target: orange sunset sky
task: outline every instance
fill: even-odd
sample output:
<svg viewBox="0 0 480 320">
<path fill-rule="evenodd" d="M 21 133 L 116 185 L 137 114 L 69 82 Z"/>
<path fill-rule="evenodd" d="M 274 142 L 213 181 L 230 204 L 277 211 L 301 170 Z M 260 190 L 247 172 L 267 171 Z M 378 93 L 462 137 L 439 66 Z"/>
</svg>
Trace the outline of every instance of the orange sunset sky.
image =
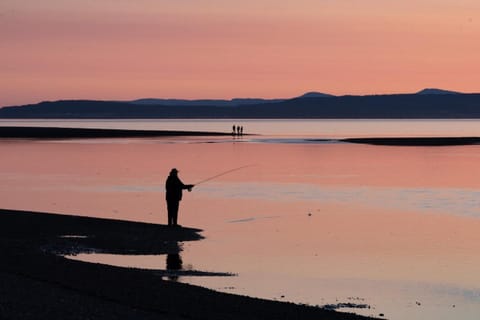
<svg viewBox="0 0 480 320">
<path fill-rule="evenodd" d="M 480 92 L 480 0 L 406 0 L 402 1 L 372 0 L 298 0 L 294 1 L 262 0 L 44 0 L 1 0 L 0 8 L 0 106 L 38 102 L 44 100 L 71 99 L 102 99 L 123 100 L 147 97 L 172 98 L 293 97 L 312 90 L 335 94 L 358 94 L 414 92 L 426 87 L 435 87 L 466 92 Z"/>
</svg>

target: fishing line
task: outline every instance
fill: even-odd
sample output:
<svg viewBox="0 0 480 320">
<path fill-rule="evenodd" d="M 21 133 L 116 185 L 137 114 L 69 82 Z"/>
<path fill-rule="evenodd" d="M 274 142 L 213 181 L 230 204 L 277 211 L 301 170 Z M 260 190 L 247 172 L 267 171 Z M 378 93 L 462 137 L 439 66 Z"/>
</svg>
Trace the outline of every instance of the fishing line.
<svg viewBox="0 0 480 320">
<path fill-rule="evenodd" d="M 201 184 L 219 177 L 235 171 L 243 169 L 248 167 L 255 166 L 255 164 L 250 164 L 248 165 L 243 166 L 236 168 L 234 168 L 218 174 L 205 179 L 200 181 L 193 185 L 196 185 L 194 186 Z"/>
</svg>

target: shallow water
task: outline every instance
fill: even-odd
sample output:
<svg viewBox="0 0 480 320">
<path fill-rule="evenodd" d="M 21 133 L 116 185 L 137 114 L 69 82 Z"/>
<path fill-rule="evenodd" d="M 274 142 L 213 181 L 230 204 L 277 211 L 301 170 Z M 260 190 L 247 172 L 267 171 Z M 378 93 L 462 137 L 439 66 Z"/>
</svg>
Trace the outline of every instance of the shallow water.
<svg viewBox="0 0 480 320">
<path fill-rule="evenodd" d="M 386 120 L 351 120 L 345 119 L 341 120 L 331 119 L 326 120 L 316 119 L 205 119 L 198 120 L 186 119 L 85 119 L 72 120 L 54 119 L 49 120 L 45 119 L 0 119 L 0 126 L 36 126 L 59 127 L 102 128 L 142 130 L 176 130 L 230 132 L 233 124 L 244 126 L 244 133 L 253 134 L 294 137 L 303 137 L 346 138 L 350 137 L 399 136 L 480 136 L 480 121 L 475 119 L 413 120 L 390 119 Z"/>
<path fill-rule="evenodd" d="M 184 243 L 181 255 L 185 269 L 236 273 L 236 277 L 179 277 L 179 281 L 202 285 L 222 291 L 317 305 L 342 303 L 369 304 L 371 309 L 343 309 L 373 316 L 383 312 L 388 319 L 477 319 L 480 312 L 480 208 L 480 173 L 478 169 L 480 146 L 436 147 L 392 147 L 304 141 L 309 135 L 296 130 L 295 134 L 246 137 L 242 139 L 223 138 L 113 139 L 45 141 L 11 140 L 0 142 L 0 201 L 5 208 L 64 213 L 162 223 L 166 221 L 163 186 L 167 174 L 172 167 L 178 167 L 184 183 L 194 183 L 232 168 L 250 166 L 197 186 L 192 193 L 185 192 L 180 211 L 180 224 L 204 229 L 205 240 Z M 166 257 L 96 257 L 95 261 L 164 270 Z M 457 135 L 465 129 L 452 130 L 442 122 L 436 122 L 437 129 L 427 135 Z M 333 137 L 316 131 L 314 137 Z M 339 137 L 347 131 L 341 131 L 334 137 Z"/>
</svg>

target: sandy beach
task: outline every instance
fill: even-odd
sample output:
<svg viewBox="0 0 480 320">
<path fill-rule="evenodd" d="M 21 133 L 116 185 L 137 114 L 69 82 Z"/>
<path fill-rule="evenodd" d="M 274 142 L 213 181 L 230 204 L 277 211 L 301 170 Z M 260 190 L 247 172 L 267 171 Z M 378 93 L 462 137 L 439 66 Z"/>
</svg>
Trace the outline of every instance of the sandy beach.
<svg viewBox="0 0 480 320">
<path fill-rule="evenodd" d="M 3 255 L 0 264 L 0 287 L 2 299 L 0 303 L 0 318 L 5 319 L 86 319 L 90 318 L 113 319 L 131 318 L 140 319 L 256 319 L 367 319 L 363 317 L 307 306 L 220 293 L 199 287 L 163 280 L 159 272 L 86 263 L 67 259 L 60 255 L 94 250 L 99 252 L 164 254 L 179 252 L 178 241 L 201 240 L 200 230 L 187 228 L 170 228 L 160 225 L 74 216 L 9 210 L 0 210 L 0 244 Z"/>
</svg>

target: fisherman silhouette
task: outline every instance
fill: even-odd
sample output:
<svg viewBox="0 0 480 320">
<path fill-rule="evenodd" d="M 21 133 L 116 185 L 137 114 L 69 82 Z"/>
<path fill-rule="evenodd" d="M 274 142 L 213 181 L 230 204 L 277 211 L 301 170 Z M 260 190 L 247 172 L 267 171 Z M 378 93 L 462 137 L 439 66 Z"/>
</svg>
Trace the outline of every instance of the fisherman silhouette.
<svg viewBox="0 0 480 320">
<path fill-rule="evenodd" d="M 166 190 L 166 197 L 168 216 L 168 226 L 179 226 L 177 222 L 178 214 L 179 204 L 182 198 L 182 193 L 183 189 L 187 189 L 190 192 L 194 186 L 193 184 L 186 185 L 179 179 L 178 174 L 178 170 L 174 167 L 170 172 L 165 184 Z"/>
</svg>

